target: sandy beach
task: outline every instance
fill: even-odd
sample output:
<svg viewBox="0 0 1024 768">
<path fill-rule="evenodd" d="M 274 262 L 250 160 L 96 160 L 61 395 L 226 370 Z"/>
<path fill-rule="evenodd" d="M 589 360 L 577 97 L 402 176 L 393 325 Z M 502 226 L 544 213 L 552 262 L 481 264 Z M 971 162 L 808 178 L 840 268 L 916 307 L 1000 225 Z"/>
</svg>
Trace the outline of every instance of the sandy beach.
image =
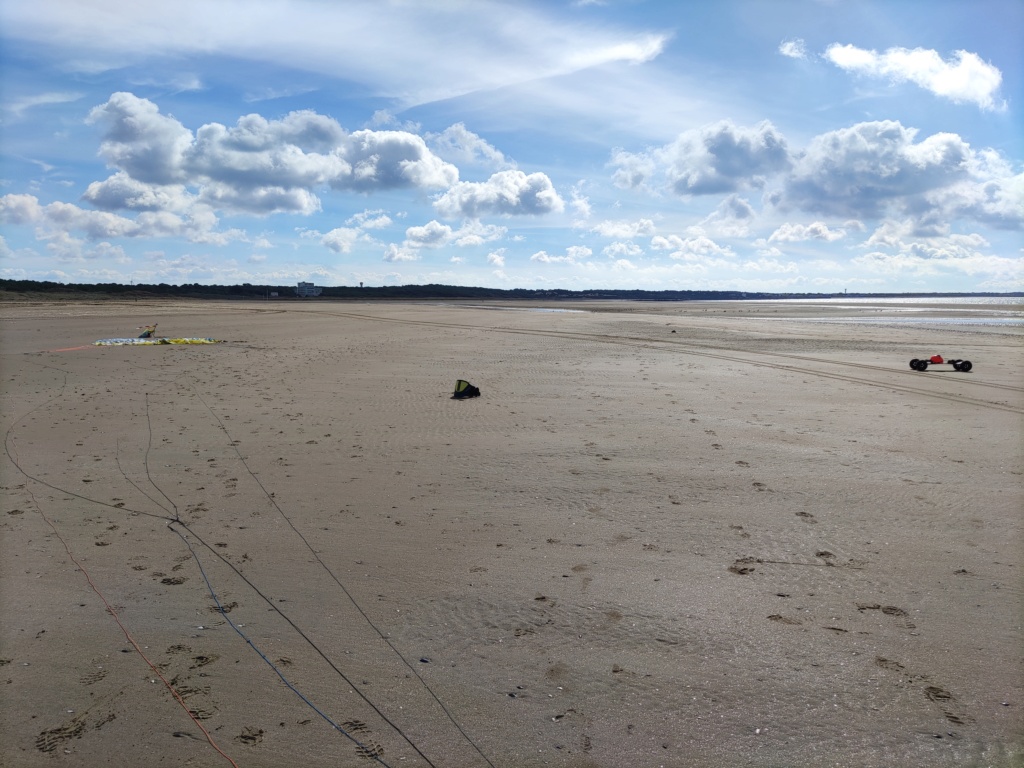
<svg viewBox="0 0 1024 768">
<path fill-rule="evenodd" d="M 1024 327 L 976 322 L 1024 311 L 1020 305 L 779 303 L 430 304 L 281 302 L 0 303 L 4 497 L 0 562 L 0 763 L 5 766 L 284 766 L 591 767 L 1024 766 L 1024 535 Z M 210 345 L 93 346 L 97 339 L 136 335 L 145 323 L 159 323 L 159 335 L 221 339 Z M 972 372 L 911 371 L 907 361 L 936 354 L 972 360 Z M 460 377 L 481 388 L 478 399 L 450 398 Z"/>
</svg>

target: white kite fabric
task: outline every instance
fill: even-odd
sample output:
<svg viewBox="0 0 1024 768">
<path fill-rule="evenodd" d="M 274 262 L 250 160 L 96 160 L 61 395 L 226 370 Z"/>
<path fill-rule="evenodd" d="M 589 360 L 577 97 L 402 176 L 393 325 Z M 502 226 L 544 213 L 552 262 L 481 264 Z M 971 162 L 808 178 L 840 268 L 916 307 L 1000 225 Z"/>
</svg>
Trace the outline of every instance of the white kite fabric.
<svg viewBox="0 0 1024 768">
<path fill-rule="evenodd" d="M 210 344 L 221 343 L 221 340 L 217 340 L 210 338 L 112 338 L 97 340 L 93 345 L 104 346 L 137 345 L 156 345 L 179 344 Z"/>
</svg>

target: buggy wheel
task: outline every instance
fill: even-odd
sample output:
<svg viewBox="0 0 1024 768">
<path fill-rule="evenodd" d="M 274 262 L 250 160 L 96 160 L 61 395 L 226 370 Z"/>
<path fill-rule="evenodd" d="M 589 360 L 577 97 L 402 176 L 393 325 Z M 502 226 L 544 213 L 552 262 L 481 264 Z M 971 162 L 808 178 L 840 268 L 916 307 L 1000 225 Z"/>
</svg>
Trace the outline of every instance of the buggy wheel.
<svg viewBox="0 0 1024 768">
<path fill-rule="evenodd" d="M 929 363 L 927 360 L 919 360 L 918 363 L 917 370 L 923 372 L 927 370 Z"/>
<path fill-rule="evenodd" d="M 963 360 L 960 364 L 959 370 L 962 372 L 968 372 L 972 369 L 972 365 L 971 361 L 967 360 Z"/>
<path fill-rule="evenodd" d="M 916 370 L 919 362 L 920 361 L 916 358 L 910 360 L 909 366 L 912 370 Z"/>
</svg>

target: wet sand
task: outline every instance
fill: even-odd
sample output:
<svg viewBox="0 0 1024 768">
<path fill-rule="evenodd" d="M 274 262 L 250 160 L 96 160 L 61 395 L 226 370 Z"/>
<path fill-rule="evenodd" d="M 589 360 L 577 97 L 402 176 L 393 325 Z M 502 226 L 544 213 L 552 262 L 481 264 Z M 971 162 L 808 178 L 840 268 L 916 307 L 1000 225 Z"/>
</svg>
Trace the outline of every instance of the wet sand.
<svg viewBox="0 0 1024 768">
<path fill-rule="evenodd" d="M 935 317 L 983 317 L 974 308 L 745 303 L 606 303 L 536 305 L 295 302 L 0 303 L 4 454 L 0 550 L 0 746 L 3 766 L 564 766 L 1020 766 L 1023 760 L 1024 332 L 1020 326 L 940 325 Z M 165 335 L 222 339 L 204 346 L 95 347 L 95 339 L 129 335 L 150 321 Z M 910 371 L 907 362 L 936 353 L 973 360 L 973 372 Z M 459 377 L 478 385 L 483 396 L 460 402 L 449 397 Z"/>
</svg>

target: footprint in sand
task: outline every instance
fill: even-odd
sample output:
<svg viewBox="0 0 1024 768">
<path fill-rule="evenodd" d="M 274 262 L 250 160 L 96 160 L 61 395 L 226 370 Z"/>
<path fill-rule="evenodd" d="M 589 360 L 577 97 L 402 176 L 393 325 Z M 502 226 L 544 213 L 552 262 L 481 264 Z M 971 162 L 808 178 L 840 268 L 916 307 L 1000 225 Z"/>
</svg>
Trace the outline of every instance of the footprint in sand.
<svg viewBox="0 0 1024 768">
<path fill-rule="evenodd" d="M 958 702 L 954 696 L 948 691 L 940 687 L 934 686 L 928 686 L 923 690 L 927 698 L 936 704 L 946 719 L 950 722 L 958 725 L 962 725 L 975 722 L 974 718 L 959 710 Z"/>
<path fill-rule="evenodd" d="M 891 605 L 883 606 L 877 603 L 861 603 L 856 603 L 858 611 L 863 612 L 870 610 L 877 610 L 886 615 L 891 616 L 899 620 L 902 625 L 907 629 L 915 629 L 917 626 L 910 621 L 908 612 L 901 608 Z"/>
<path fill-rule="evenodd" d="M 104 679 L 108 673 L 106 669 L 101 669 L 83 676 L 80 679 L 80 684 L 85 685 L 91 685 Z"/>
<path fill-rule="evenodd" d="M 260 729 L 252 727 L 244 727 L 241 734 L 235 737 L 235 741 L 245 744 L 256 744 L 262 742 L 264 733 L 263 729 Z"/>
<path fill-rule="evenodd" d="M 42 731 L 37 737 L 35 744 L 38 750 L 44 752 L 52 752 L 63 742 L 80 736 L 87 729 L 83 718 L 75 718 L 56 728 Z"/>
<path fill-rule="evenodd" d="M 756 558 L 747 557 L 738 559 L 727 569 L 731 572 L 740 575 L 746 575 L 756 571 L 752 564 L 758 561 Z"/>
<path fill-rule="evenodd" d="M 925 696 L 938 707 L 948 722 L 962 726 L 976 721 L 972 716 L 963 711 L 954 695 L 946 689 L 930 684 L 921 689 Z M 882 657 L 876 656 L 874 661 L 875 665 L 883 669 L 897 673 L 910 684 L 927 683 L 931 682 L 927 676 L 909 673 L 905 666 L 896 661 Z"/>
<path fill-rule="evenodd" d="M 730 525 L 730 529 L 737 531 L 740 537 L 745 539 L 749 539 L 752 535 L 743 529 L 745 528 L 741 525 Z"/>
</svg>

